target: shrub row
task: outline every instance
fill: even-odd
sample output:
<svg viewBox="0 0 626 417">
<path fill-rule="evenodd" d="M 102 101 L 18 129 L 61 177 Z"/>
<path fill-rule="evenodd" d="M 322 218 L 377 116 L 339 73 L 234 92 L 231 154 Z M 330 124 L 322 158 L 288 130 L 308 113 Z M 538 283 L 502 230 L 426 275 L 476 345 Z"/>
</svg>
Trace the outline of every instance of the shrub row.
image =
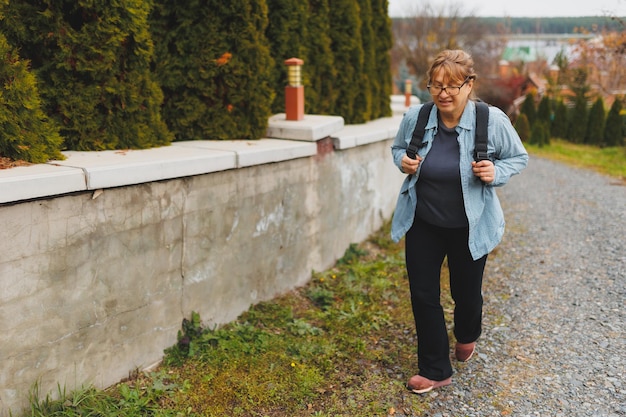
<svg viewBox="0 0 626 417">
<path fill-rule="evenodd" d="M 0 68 L 0 122 L 5 127 L 0 133 L 0 153 L 4 156 L 38 162 L 61 157 L 59 150 L 93 150 L 143 148 L 166 145 L 174 140 L 217 139 L 258 139 L 265 134 L 269 115 L 284 111 L 285 60 L 294 56 L 304 60 L 303 73 L 307 113 L 341 115 L 347 123 L 360 123 L 390 114 L 391 74 L 390 64 L 391 32 L 387 12 L 388 0 L 334 0 L 330 6 L 330 0 L 191 0 L 184 2 L 173 0 L 102 0 L 0 0 L 0 49 L 4 52 Z"/>
<path fill-rule="evenodd" d="M 548 145 L 550 136 L 561 138 L 571 142 L 599 146 L 623 146 L 626 133 L 626 119 L 622 114 L 623 104 L 620 98 L 616 97 L 607 113 L 604 100 L 599 96 L 590 107 L 584 96 L 577 97 L 573 104 L 568 107 L 563 100 L 553 100 L 544 95 L 537 106 L 535 96 L 529 94 L 522 105 L 515 126 L 522 140 L 538 145 Z"/>
</svg>

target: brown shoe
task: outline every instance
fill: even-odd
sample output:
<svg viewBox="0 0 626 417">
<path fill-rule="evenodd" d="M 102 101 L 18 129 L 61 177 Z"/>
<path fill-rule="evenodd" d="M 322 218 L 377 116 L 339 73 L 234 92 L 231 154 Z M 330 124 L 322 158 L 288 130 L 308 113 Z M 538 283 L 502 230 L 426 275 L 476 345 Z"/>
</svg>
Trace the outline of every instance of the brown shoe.
<svg viewBox="0 0 626 417">
<path fill-rule="evenodd" d="M 426 378 L 420 375 L 415 375 L 411 377 L 407 384 L 407 388 L 414 393 L 418 394 L 422 394 L 430 391 L 436 388 L 446 386 L 451 384 L 451 377 L 441 381 L 434 381 Z"/>
<path fill-rule="evenodd" d="M 466 344 L 460 343 L 456 343 L 455 350 L 455 355 L 458 361 L 462 362 L 466 362 L 470 360 L 474 353 L 476 342 L 467 343 Z"/>
</svg>

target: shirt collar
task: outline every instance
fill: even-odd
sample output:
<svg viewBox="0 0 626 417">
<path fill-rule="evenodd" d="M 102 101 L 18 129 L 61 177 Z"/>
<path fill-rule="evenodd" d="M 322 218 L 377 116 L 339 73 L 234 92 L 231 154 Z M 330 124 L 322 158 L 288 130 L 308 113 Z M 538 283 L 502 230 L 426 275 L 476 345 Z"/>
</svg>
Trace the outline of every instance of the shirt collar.
<svg viewBox="0 0 626 417">
<path fill-rule="evenodd" d="M 476 118 L 476 106 L 473 100 L 469 99 L 467 103 L 464 110 L 459 123 L 458 126 L 463 129 L 470 130 L 474 128 L 475 124 L 474 122 Z"/>
</svg>

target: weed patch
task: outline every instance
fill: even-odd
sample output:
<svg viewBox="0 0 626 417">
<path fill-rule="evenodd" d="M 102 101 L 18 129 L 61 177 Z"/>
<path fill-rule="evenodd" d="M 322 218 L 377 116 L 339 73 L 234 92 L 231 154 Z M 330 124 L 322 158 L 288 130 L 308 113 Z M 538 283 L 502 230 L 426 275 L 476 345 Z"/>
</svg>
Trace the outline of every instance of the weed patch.
<svg viewBox="0 0 626 417">
<path fill-rule="evenodd" d="M 219 328 L 204 327 L 197 312 L 183 320 L 177 343 L 166 350 L 163 363 L 155 373 L 141 373 L 103 392 L 90 389 L 74 394 L 90 397 L 103 411 L 90 414 L 83 408 L 69 404 L 65 395 L 58 401 L 46 400 L 43 404 L 51 413 L 32 414 L 63 416 L 86 415 L 149 416 L 386 416 L 399 407 L 416 416 L 428 402 L 428 397 L 411 396 L 403 385 L 416 369 L 414 326 L 404 264 L 403 245 L 390 242 L 388 225 L 361 245 L 351 245 L 335 267 L 323 272 L 314 272 L 308 284 L 273 300 L 255 305 L 236 320 Z"/>
</svg>

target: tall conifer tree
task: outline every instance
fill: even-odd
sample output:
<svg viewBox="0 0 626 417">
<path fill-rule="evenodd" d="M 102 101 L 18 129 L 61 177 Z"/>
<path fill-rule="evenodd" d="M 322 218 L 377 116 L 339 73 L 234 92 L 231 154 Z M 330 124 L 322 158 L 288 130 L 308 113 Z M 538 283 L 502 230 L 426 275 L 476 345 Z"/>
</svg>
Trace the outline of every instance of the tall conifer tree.
<svg viewBox="0 0 626 417">
<path fill-rule="evenodd" d="M 271 56 L 277 62 L 272 75 L 272 85 L 275 95 L 272 105 L 273 113 L 285 112 L 285 88 L 287 84 L 287 68 L 284 64 L 285 60 L 294 57 L 305 60 L 302 70 L 303 75 L 308 73 L 307 69 L 311 64 L 307 51 L 308 27 L 306 23 L 309 12 L 307 2 L 300 0 L 266 0 L 268 8 L 268 25 L 265 33 L 270 46 Z M 305 87 L 305 97 L 308 90 L 306 86 L 309 80 L 303 80 Z"/>
<path fill-rule="evenodd" d="M 10 0 L 0 27 L 11 43 L 19 48 L 20 54 L 31 62 L 34 71 L 40 82 L 40 92 L 46 113 L 58 122 L 67 148 L 79 150 L 91 150 L 152 147 L 169 143 L 171 136 L 160 116 L 162 94 L 150 71 L 153 48 L 148 29 L 148 15 L 151 3 L 140 0 L 129 0 L 122 2 L 107 0 L 96 2 L 89 0 Z"/>
<path fill-rule="evenodd" d="M 604 102 L 602 98 L 598 97 L 591 108 L 589 114 L 586 133 L 585 135 L 584 142 L 588 144 L 601 145 L 603 141 L 605 121 L 606 116 L 604 106 Z"/>
<path fill-rule="evenodd" d="M 525 142 L 530 140 L 531 132 L 531 128 L 526 114 L 522 113 L 516 118 L 515 124 L 515 128 L 522 141 Z"/>
<path fill-rule="evenodd" d="M 373 100 L 373 93 L 374 87 L 377 82 L 376 77 L 375 52 L 376 48 L 372 26 L 373 20 L 371 4 L 371 0 L 358 0 L 359 6 L 359 15 L 361 23 L 361 35 L 363 54 L 363 71 L 359 74 L 355 74 L 355 79 L 357 94 L 355 101 L 355 111 L 357 115 L 357 121 L 364 122 L 371 119 Z"/>
<path fill-rule="evenodd" d="M 357 103 L 357 98 L 360 93 L 356 90 L 361 86 L 360 75 L 363 71 L 364 54 L 362 41 L 360 12 L 358 3 L 352 0 L 335 0 L 332 5 L 332 17 L 330 21 L 331 46 L 335 59 L 335 63 L 338 69 L 335 83 L 338 93 L 337 101 L 334 112 L 344 118 L 347 124 L 360 123 L 364 122 L 364 103 Z"/>
<path fill-rule="evenodd" d="M 552 122 L 552 115 L 550 99 L 544 95 L 541 99 L 537 108 L 537 113 L 536 115 L 537 121 L 545 122 L 546 126 L 550 126 Z"/>
<path fill-rule="evenodd" d="M 178 140 L 215 139 L 257 139 L 265 135 L 275 92 L 271 82 L 271 75 L 275 68 L 266 36 L 268 21 L 268 10 L 265 0 L 246 0 L 234 1 L 212 0 L 191 0 L 184 2 L 173 0 L 161 0 L 155 7 L 150 19 L 155 48 L 155 72 L 164 92 L 163 116 Z"/>
<path fill-rule="evenodd" d="M 375 45 L 373 51 L 374 55 L 368 58 L 374 62 L 374 72 L 370 88 L 373 96 L 371 114 L 372 118 L 386 117 L 391 115 L 390 100 L 392 92 L 391 57 L 390 51 L 393 45 L 391 26 L 391 20 L 388 15 L 388 0 L 371 0 L 372 4 L 372 13 L 373 17 L 372 24 Z"/>
<path fill-rule="evenodd" d="M 535 104 L 535 99 L 533 94 L 527 94 L 520 111 L 521 113 L 525 114 L 531 127 L 533 126 L 537 118 L 537 110 Z"/>
<path fill-rule="evenodd" d="M 306 75 L 305 94 L 305 109 L 309 112 L 315 114 L 337 114 L 335 109 L 339 94 L 336 82 L 338 68 L 334 54 L 331 47 L 330 28 L 330 13 L 329 0 L 309 0 L 309 14 L 307 20 L 307 57 L 305 62 L 304 71 Z"/>
<path fill-rule="evenodd" d="M 35 76 L 29 71 L 27 61 L 20 59 L 15 48 L 10 47 L 5 37 L 0 34 L 0 97 L 0 155 L 16 160 L 23 160 L 35 163 L 41 163 L 51 159 L 63 159 L 60 149 L 62 141 L 58 125 L 46 117 L 41 108 L 41 102 L 37 88 Z"/>
<path fill-rule="evenodd" d="M 575 106 L 571 111 L 567 139 L 574 143 L 583 143 L 586 131 L 588 116 L 587 103 L 585 97 L 581 95 L 576 97 Z"/>
<path fill-rule="evenodd" d="M 624 137 L 626 133 L 623 128 L 625 122 L 624 117 L 620 114 L 623 106 L 620 99 L 616 97 L 611 107 L 608 114 L 603 136 L 604 142 L 607 146 L 624 146 Z"/>
<path fill-rule="evenodd" d="M 568 123 L 567 116 L 567 108 L 562 100 L 556 102 L 554 114 L 554 119 L 551 125 L 551 135 L 554 137 L 565 138 L 567 134 L 567 127 Z"/>
</svg>

